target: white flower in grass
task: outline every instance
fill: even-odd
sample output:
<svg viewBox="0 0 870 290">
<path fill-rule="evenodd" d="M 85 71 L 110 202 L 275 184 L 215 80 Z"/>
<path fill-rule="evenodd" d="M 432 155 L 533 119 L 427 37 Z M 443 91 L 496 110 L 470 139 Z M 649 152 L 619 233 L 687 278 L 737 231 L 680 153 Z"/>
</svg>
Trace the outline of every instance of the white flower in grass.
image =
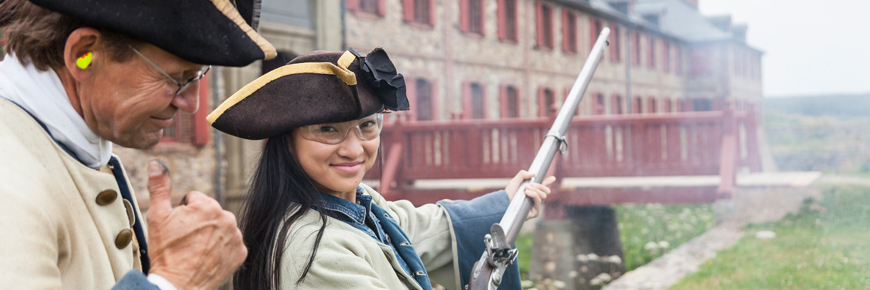
<svg viewBox="0 0 870 290">
<path fill-rule="evenodd" d="M 587 259 L 591 261 L 597 261 L 599 260 L 599 256 L 594 253 L 591 253 L 587 255 Z"/>
<path fill-rule="evenodd" d="M 553 286 L 558 289 L 563 289 L 567 286 L 565 282 L 558 280 L 557 280 L 553 282 Z"/>
<path fill-rule="evenodd" d="M 665 241 L 659 241 L 658 243 L 658 247 L 662 249 L 666 249 L 670 247 L 670 246 L 669 242 Z"/>
<path fill-rule="evenodd" d="M 607 273 L 602 273 L 595 277 L 596 278 L 601 280 L 601 281 L 605 283 L 611 281 L 612 279 L 611 275 L 610 275 Z"/>
<path fill-rule="evenodd" d="M 577 261 L 582 262 L 584 263 L 588 261 L 588 260 L 587 256 L 583 254 L 580 254 L 576 256 Z"/>
<path fill-rule="evenodd" d="M 644 249 L 648 251 L 656 251 L 658 248 L 658 244 L 652 241 L 645 244 Z"/>
<path fill-rule="evenodd" d="M 597 277 L 590 280 L 590 285 L 597 286 L 602 284 L 602 281 L 598 278 Z"/>
<path fill-rule="evenodd" d="M 534 286 L 534 282 L 529 280 L 522 280 L 521 283 L 522 288 L 529 288 Z"/>
<path fill-rule="evenodd" d="M 649 233 L 649 230 L 646 228 L 642 228 L 641 230 L 641 234 L 645 234 Z"/>
<path fill-rule="evenodd" d="M 613 255 L 607 258 L 607 260 L 608 262 L 619 265 L 620 264 L 622 263 L 622 259 L 617 255 Z"/>
<path fill-rule="evenodd" d="M 580 274 L 576 271 L 570 271 L 569 273 L 569 277 L 571 278 L 575 278 Z"/>
</svg>

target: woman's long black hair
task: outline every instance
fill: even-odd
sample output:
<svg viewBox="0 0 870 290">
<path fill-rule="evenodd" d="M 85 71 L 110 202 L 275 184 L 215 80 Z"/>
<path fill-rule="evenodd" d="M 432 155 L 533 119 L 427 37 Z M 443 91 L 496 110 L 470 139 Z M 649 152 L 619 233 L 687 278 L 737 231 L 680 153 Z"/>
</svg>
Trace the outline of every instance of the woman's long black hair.
<svg viewBox="0 0 870 290">
<path fill-rule="evenodd" d="M 320 208 L 322 200 L 318 191 L 290 151 L 291 141 L 288 134 L 271 138 L 267 141 L 260 160 L 254 174 L 246 199 L 240 227 L 249 253 L 244 263 L 235 274 L 233 281 L 234 289 L 280 289 L 280 267 L 284 252 L 284 246 L 288 237 L 287 232 L 292 224 L 314 206 Z M 326 224 L 326 217 L 323 212 L 319 212 L 323 222 L 316 238 L 313 250 L 307 258 L 308 263 L 296 284 L 301 282 L 307 274 L 317 252 Z M 293 209 L 297 210 L 287 218 L 287 213 Z"/>
</svg>

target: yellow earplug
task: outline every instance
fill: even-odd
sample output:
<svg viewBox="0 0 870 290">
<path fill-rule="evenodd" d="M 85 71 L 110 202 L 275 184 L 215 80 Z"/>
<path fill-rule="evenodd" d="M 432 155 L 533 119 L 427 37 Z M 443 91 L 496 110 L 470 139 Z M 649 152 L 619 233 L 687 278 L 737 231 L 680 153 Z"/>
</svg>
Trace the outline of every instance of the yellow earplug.
<svg viewBox="0 0 870 290">
<path fill-rule="evenodd" d="M 87 52 L 87 53 L 83 55 L 76 60 L 76 65 L 81 69 L 85 69 L 91 64 L 92 58 L 92 52 Z"/>
</svg>

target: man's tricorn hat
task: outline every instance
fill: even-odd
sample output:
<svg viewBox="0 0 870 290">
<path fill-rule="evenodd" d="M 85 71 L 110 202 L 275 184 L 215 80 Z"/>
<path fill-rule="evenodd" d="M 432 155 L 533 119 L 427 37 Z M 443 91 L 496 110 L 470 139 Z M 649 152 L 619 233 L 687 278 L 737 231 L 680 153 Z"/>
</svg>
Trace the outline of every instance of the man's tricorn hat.
<svg viewBox="0 0 870 290">
<path fill-rule="evenodd" d="M 89 25 L 112 30 L 125 35 L 154 45 L 185 60 L 202 65 L 245 66 L 256 60 L 273 58 L 277 55 L 276 48 L 255 31 L 259 18 L 260 0 L 108 0 L 104 1 L 84 0 L 27 0 L 39 6 L 77 19 Z"/>
<path fill-rule="evenodd" d="M 207 117 L 207 121 L 218 130 L 237 137 L 255 140 L 277 136 L 298 127 L 315 124 L 343 122 L 359 119 L 386 110 L 392 111 L 409 110 L 409 105 L 403 76 L 399 74 L 384 50 L 377 48 L 364 57 L 351 48 L 343 53 L 337 52 L 317 51 L 297 57 L 287 64 L 260 77 L 233 94 Z"/>
</svg>

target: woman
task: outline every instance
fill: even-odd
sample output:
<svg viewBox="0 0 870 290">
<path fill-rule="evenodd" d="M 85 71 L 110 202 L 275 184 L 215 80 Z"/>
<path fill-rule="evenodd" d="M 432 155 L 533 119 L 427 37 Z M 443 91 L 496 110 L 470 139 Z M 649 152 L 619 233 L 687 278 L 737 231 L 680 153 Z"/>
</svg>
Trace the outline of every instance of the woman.
<svg viewBox="0 0 870 290">
<path fill-rule="evenodd" d="M 343 53 L 318 51 L 298 57 L 285 66 L 266 74 L 240 90 L 209 115 L 208 119 L 217 130 L 248 139 L 268 139 L 252 181 L 242 220 L 243 237 L 251 252 L 233 281 L 237 289 L 431 289 L 430 280 L 450 288 L 460 289 L 467 279 L 471 265 L 479 258 L 483 248 L 483 237 L 491 225 L 500 219 L 522 180 L 534 176 L 521 171 L 508 185 L 505 191 L 494 192 L 471 201 L 447 201 L 415 207 L 408 201 L 387 201 L 371 188 L 359 182 L 377 160 L 384 111 L 406 110 L 408 106 L 403 79 L 382 49 L 376 49 L 364 57 L 352 50 Z M 546 187 L 556 179 L 552 177 L 539 184 L 527 186 L 525 193 L 535 200 L 535 212 L 551 190 Z M 518 271 L 515 267 L 505 279 L 504 287 L 519 287 Z"/>
<path fill-rule="evenodd" d="M 202 193 L 187 194 L 187 204 L 173 209 L 169 199 L 169 178 L 159 163 L 149 165 L 151 202 L 148 214 L 148 233 L 123 167 L 112 151 L 113 144 L 142 149 L 155 145 L 178 111 L 193 113 L 198 108 L 198 81 L 212 65 L 244 66 L 256 60 L 275 56 L 275 49 L 258 34 L 240 14 L 229 0 L 183 1 L 0 0 L 0 25 L 4 33 L 5 55 L 0 65 L 0 236 L 0 289 L 155 289 L 215 289 L 242 263 L 247 253 L 233 215 Z M 256 1 L 232 1 L 252 5 L 245 10 L 250 12 Z"/>
</svg>

